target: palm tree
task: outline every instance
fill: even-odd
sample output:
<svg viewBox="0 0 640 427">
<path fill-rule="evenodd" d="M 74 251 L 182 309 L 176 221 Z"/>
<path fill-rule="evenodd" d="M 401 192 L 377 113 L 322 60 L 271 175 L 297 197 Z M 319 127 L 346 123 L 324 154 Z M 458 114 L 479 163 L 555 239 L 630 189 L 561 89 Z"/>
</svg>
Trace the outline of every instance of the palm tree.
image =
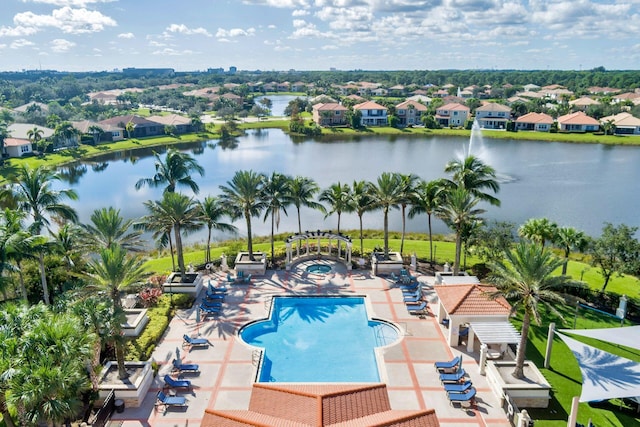
<svg viewBox="0 0 640 427">
<path fill-rule="evenodd" d="M 154 164 L 156 173 L 152 178 L 143 178 L 137 181 L 135 185 L 137 191 L 145 185 L 155 188 L 166 185 L 164 192 L 175 192 L 177 186 L 185 186 L 190 188 L 194 194 L 198 194 L 199 188 L 197 184 L 192 178 L 192 173 L 197 173 L 201 176 L 204 176 L 204 169 L 199 165 L 195 159 L 188 154 L 179 152 L 178 150 L 171 148 L 167 150 L 164 162 L 158 153 L 153 153 L 156 159 Z"/>
<path fill-rule="evenodd" d="M 453 187 L 461 187 L 466 189 L 471 192 L 474 196 L 495 206 L 500 206 L 500 200 L 489 194 L 482 191 L 487 189 L 495 193 L 499 192 L 500 187 L 496 177 L 495 169 L 484 163 L 478 158 L 472 155 L 468 155 L 464 160 L 454 160 L 448 163 L 445 168 L 445 172 L 452 174 L 452 179 L 448 181 L 449 185 Z"/>
<path fill-rule="evenodd" d="M 364 252 L 363 247 L 363 216 L 365 212 L 371 211 L 374 207 L 373 200 L 370 195 L 370 188 L 371 183 L 362 180 L 360 181 L 354 181 L 351 187 L 351 192 L 350 190 L 351 197 L 350 202 L 352 211 L 356 212 L 359 218 L 360 255 L 363 256 Z"/>
<path fill-rule="evenodd" d="M 400 203 L 402 219 L 402 233 L 401 238 L 400 253 L 403 254 L 405 236 L 406 224 L 406 206 L 410 203 L 412 195 L 415 190 L 416 183 L 419 181 L 419 177 L 414 174 L 400 174 L 400 178 L 402 187 L 402 193 Z"/>
<path fill-rule="evenodd" d="M 203 123 L 199 115 L 197 114 L 192 114 L 191 116 L 190 114 L 191 124 L 192 128 L 194 132 L 199 132 L 201 131 L 203 127 Z"/>
<path fill-rule="evenodd" d="M 134 224 L 134 219 L 125 220 L 120 214 L 120 210 L 112 207 L 95 209 L 90 218 L 91 224 L 83 224 L 82 227 L 84 231 L 84 240 L 91 249 L 96 250 L 109 247 L 114 244 L 123 246 L 123 248 L 129 251 L 141 251 L 144 244 L 141 238 L 141 231 L 135 230 L 131 230 Z"/>
<path fill-rule="evenodd" d="M 118 371 L 119 379 L 123 380 L 128 377 L 125 366 L 124 343 L 122 339 L 121 326 L 124 320 L 124 313 L 121 302 L 120 295 L 121 291 L 142 280 L 145 276 L 143 265 L 143 260 L 137 257 L 128 256 L 126 250 L 118 245 L 113 245 L 108 248 L 100 249 L 99 258 L 89 260 L 87 272 L 83 274 L 90 281 L 89 290 L 103 291 L 107 292 L 113 303 L 113 316 L 114 320 L 112 327 Z"/>
<path fill-rule="evenodd" d="M 562 275 L 566 275 L 570 253 L 572 249 L 583 250 L 587 243 L 587 239 L 584 233 L 572 227 L 561 227 L 557 229 L 554 241 L 554 244 L 561 248 L 564 253 L 564 260 L 562 270 Z"/>
<path fill-rule="evenodd" d="M 222 222 L 221 221 L 222 218 L 229 215 L 221 201 L 218 197 L 208 196 L 198 205 L 201 212 L 201 219 L 206 225 L 208 230 L 206 250 L 205 253 L 205 264 L 211 261 L 210 245 L 211 245 L 212 230 L 236 233 L 238 229 L 234 225 Z"/>
<path fill-rule="evenodd" d="M 281 210 L 286 216 L 288 215 L 286 209 L 292 202 L 290 195 L 290 183 L 293 178 L 277 172 L 273 172 L 270 177 L 266 177 L 263 186 L 263 197 L 266 204 L 266 210 L 262 221 L 266 221 L 269 216 L 271 217 L 271 233 L 270 237 L 271 249 L 271 261 L 273 266 L 275 263 L 275 259 L 274 238 L 275 230 L 279 228 L 280 216 Z"/>
<path fill-rule="evenodd" d="M 521 339 L 517 351 L 515 368 L 512 375 L 517 378 L 524 378 L 523 372 L 529 328 L 532 319 L 539 325 L 541 321 L 538 305 L 542 304 L 553 313 L 562 317 L 551 303 L 564 304 L 565 300 L 557 293 L 562 286 L 576 286 L 577 282 L 572 281 L 570 277 L 562 275 L 553 277 L 553 272 L 564 262 L 549 251 L 537 244 L 521 241 L 511 250 L 506 250 L 504 260 L 490 263 L 491 274 L 489 280 L 496 285 L 497 291 L 490 293 L 489 298 L 504 297 L 513 304 L 512 312 L 514 312 L 522 308 L 523 312 Z"/>
<path fill-rule="evenodd" d="M 157 209 L 153 202 L 146 202 L 151 204 L 153 208 L 149 213 L 141 218 L 133 224 L 134 229 L 152 233 L 152 237 L 157 243 L 157 248 L 161 250 L 166 248 L 168 245 L 172 263 L 172 271 L 176 270 L 175 256 L 173 248 L 173 241 L 171 235 L 173 228 L 173 223 L 161 209 Z"/>
<path fill-rule="evenodd" d="M 4 272 L 17 272 L 19 276 L 19 280 L 21 297 L 26 301 L 27 297 L 27 293 L 20 265 L 23 258 L 29 257 L 33 253 L 30 249 L 34 239 L 28 231 L 24 230 L 23 223 L 25 216 L 24 212 L 13 210 L 7 208 L 3 211 L 0 211 L 0 292 L 5 293 L 12 280 Z"/>
<path fill-rule="evenodd" d="M 51 188 L 52 183 L 60 179 L 58 174 L 42 166 L 35 169 L 23 166 L 18 171 L 13 181 L 13 192 L 19 208 L 31 215 L 32 223 L 30 227 L 32 235 L 40 235 L 43 227 L 50 225 L 47 216 L 52 216 L 77 223 L 77 214 L 74 209 L 61 202 L 65 198 L 76 200 L 78 195 L 71 189 L 55 190 Z M 46 305 L 50 303 L 44 263 L 44 252 L 38 251 L 44 301 Z"/>
<path fill-rule="evenodd" d="M 455 231 L 456 239 L 455 259 L 453 269 L 453 273 L 456 277 L 460 269 L 460 264 L 462 241 L 463 233 L 467 225 L 477 220 L 479 215 L 486 211 L 475 207 L 481 200 L 465 188 L 460 187 L 447 191 L 442 205 L 437 210 L 437 215 L 444 220 L 447 225 Z"/>
<path fill-rule="evenodd" d="M 127 133 L 127 138 L 130 139 L 131 139 L 131 133 L 134 132 L 136 125 L 131 121 L 130 121 L 126 123 L 124 127 Z"/>
<path fill-rule="evenodd" d="M 88 133 L 92 136 L 94 145 L 97 145 L 100 140 L 100 138 L 104 132 L 104 131 L 100 126 L 96 125 L 92 125 L 88 127 Z"/>
<path fill-rule="evenodd" d="M 426 214 L 428 221 L 428 227 L 430 251 L 430 263 L 433 267 L 433 250 L 432 227 L 432 215 L 436 213 L 443 200 L 445 188 L 445 184 L 441 179 L 429 181 L 420 181 L 416 186 L 411 198 L 411 207 L 408 213 L 408 217 L 412 218 L 419 214 Z"/>
<path fill-rule="evenodd" d="M 179 193 L 165 192 L 161 201 L 150 201 L 144 202 L 144 205 L 150 213 L 151 217 L 163 217 L 162 224 L 171 224 L 173 229 L 174 236 L 177 255 L 178 266 L 181 276 L 181 281 L 186 282 L 186 272 L 183 253 L 182 234 L 193 232 L 199 228 L 199 220 L 201 213 L 198 204 L 194 199 Z"/>
<path fill-rule="evenodd" d="M 314 196 L 319 192 L 319 188 L 315 181 L 310 178 L 299 176 L 295 176 L 290 183 L 290 195 L 293 205 L 296 207 L 298 223 L 298 232 L 302 235 L 301 218 L 300 208 L 303 206 L 324 212 L 325 210 L 323 205 L 313 200 Z"/>
<path fill-rule="evenodd" d="M 404 194 L 404 190 L 402 184 L 402 180 L 399 174 L 385 172 L 378 177 L 376 184 L 372 184 L 369 188 L 374 207 L 383 210 L 384 220 L 383 224 L 384 242 L 384 260 L 389 259 L 388 224 L 388 214 L 390 209 L 397 209 L 399 203 L 403 200 Z"/>
<path fill-rule="evenodd" d="M 10 134 L 7 123 L 1 120 L 0 125 L 0 164 L 1 166 L 4 162 L 5 141 L 6 140 L 4 139 L 9 138 Z"/>
<path fill-rule="evenodd" d="M 333 184 L 328 188 L 322 191 L 319 196 L 319 201 L 326 202 L 330 205 L 330 210 L 327 211 L 325 218 L 336 212 L 338 217 L 337 230 L 338 234 L 340 231 L 340 226 L 341 214 L 344 212 L 351 212 L 352 208 L 349 202 L 351 196 L 350 193 L 350 187 L 346 184 L 342 184 L 340 182 Z"/>
<path fill-rule="evenodd" d="M 539 244 L 544 247 L 547 241 L 555 241 L 558 229 L 557 224 L 551 221 L 547 218 L 531 218 L 519 227 L 518 232 L 519 235 L 532 241 Z"/>
<path fill-rule="evenodd" d="M 44 131 L 38 128 L 39 127 L 35 127 L 27 131 L 27 135 L 28 139 L 32 144 L 34 147 L 38 148 L 38 143 L 42 140 Z"/>
<path fill-rule="evenodd" d="M 54 138 L 59 146 L 77 146 L 78 144 L 77 135 L 78 137 L 78 130 L 74 128 L 70 122 L 60 122 L 55 128 L 54 133 Z"/>
<path fill-rule="evenodd" d="M 267 206 L 263 198 L 263 193 L 264 175 L 250 170 L 246 171 L 237 171 L 231 181 L 228 181 L 226 186 L 219 186 L 222 192 L 221 199 L 227 210 L 230 212 L 233 219 L 244 217 L 246 222 L 247 228 L 248 251 L 250 259 L 253 260 L 253 251 L 251 221 L 251 217 L 258 217 Z"/>
</svg>

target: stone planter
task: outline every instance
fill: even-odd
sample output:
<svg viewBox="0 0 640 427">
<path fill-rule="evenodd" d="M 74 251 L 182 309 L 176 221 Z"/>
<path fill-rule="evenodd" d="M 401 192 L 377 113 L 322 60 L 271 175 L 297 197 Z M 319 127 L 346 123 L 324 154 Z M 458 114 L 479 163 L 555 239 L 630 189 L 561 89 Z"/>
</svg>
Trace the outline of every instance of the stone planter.
<svg viewBox="0 0 640 427">
<path fill-rule="evenodd" d="M 123 309 L 126 316 L 126 322 L 122 324 L 122 330 L 124 335 L 131 337 L 136 337 L 140 335 L 149 321 L 149 318 L 147 314 L 147 309 Z"/>
<path fill-rule="evenodd" d="M 258 275 L 266 275 L 266 254 L 261 252 L 253 252 L 254 260 L 250 260 L 248 252 L 239 252 L 236 257 L 235 262 L 235 269 L 236 273 L 243 272 L 245 276 L 249 274 Z"/>
<path fill-rule="evenodd" d="M 127 379 L 123 381 L 118 379 L 117 370 L 117 362 L 113 361 L 109 361 L 104 367 L 99 378 L 99 400 L 103 402 L 111 390 L 114 390 L 116 399 L 120 399 L 124 401 L 126 407 L 140 407 L 153 381 L 153 370 L 150 362 L 126 362 L 125 365 L 130 375 Z"/>
<path fill-rule="evenodd" d="M 372 256 L 372 260 L 371 264 L 372 268 L 372 275 L 388 275 L 392 273 L 396 274 L 400 274 L 400 272 L 403 268 L 403 260 L 401 254 L 398 252 L 389 252 L 389 259 L 384 260 L 384 253 L 380 252 L 374 252 Z"/>
<path fill-rule="evenodd" d="M 199 273 L 186 273 L 187 278 L 187 282 L 181 282 L 181 276 L 179 272 L 173 272 L 168 276 L 166 281 L 163 285 L 163 293 L 179 293 L 192 294 L 194 297 L 198 295 L 203 285 L 202 275 Z"/>
<path fill-rule="evenodd" d="M 513 399 L 518 408 L 547 408 L 550 400 L 550 393 L 551 387 L 534 363 L 530 361 L 525 361 L 524 370 L 525 378 L 518 380 L 511 375 L 515 366 L 515 361 L 487 361 L 487 380 L 494 393 L 500 400 L 506 393 Z"/>
</svg>

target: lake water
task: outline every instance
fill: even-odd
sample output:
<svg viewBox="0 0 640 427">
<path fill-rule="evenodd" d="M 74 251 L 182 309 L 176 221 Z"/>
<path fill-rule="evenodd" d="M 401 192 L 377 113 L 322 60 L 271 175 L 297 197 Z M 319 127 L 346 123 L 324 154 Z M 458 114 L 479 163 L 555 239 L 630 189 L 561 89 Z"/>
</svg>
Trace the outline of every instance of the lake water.
<svg viewBox="0 0 640 427">
<path fill-rule="evenodd" d="M 504 140 L 475 139 L 471 151 L 496 169 L 502 182 L 498 198 L 503 202 L 500 208 L 488 206 L 485 218 L 510 221 L 520 224 L 531 217 L 546 217 L 562 225 L 574 226 L 592 235 L 599 235 L 604 221 L 639 226 L 637 187 L 640 180 L 640 148 L 629 147 Z M 188 144 L 184 149 L 193 155 L 206 171 L 205 177 L 195 177 L 200 187 L 199 198 L 220 194 L 219 186 L 229 181 L 237 170 L 248 169 L 269 174 L 274 171 L 294 176 L 301 175 L 314 178 L 322 189 L 336 182 L 351 184 L 354 180 L 374 181 L 383 172 L 415 173 L 426 181 L 446 176 L 444 169 L 447 162 L 467 153 L 469 139 L 453 137 L 389 137 L 373 136 L 338 142 L 294 141 L 279 129 L 249 131 L 247 135 L 240 138 L 236 149 L 223 149 L 214 142 Z M 61 186 L 74 188 L 79 193 L 79 200 L 72 203 L 85 223 L 95 209 L 110 206 L 120 208 L 125 217 L 139 217 L 147 213 L 143 206 L 143 201 L 161 198 L 161 189 L 144 188 L 137 192 L 133 186 L 141 178 L 154 175 L 154 160 L 149 149 L 138 153 L 119 153 L 116 160 L 104 159 L 105 163 L 94 162 L 78 169 L 62 169 L 74 178 Z M 326 217 L 318 212 L 304 209 L 302 221 L 303 230 L 336 230 L 337 216 Z M 295 208 L 289 208 L 287 216 L 282 215 L 279 231 L 284 232 L 297 231 Z M 364 214 L 364 227 L 381 229 L 383 217 L 381 211 Z M 421 216 L 407 222 L 407 230 L 425 232 L 427 228 L 426 216 Z M 269 235 L 271 221 L 254 218 L 252 224 L 256 234 Z M 358 219 L 356 214 L 342 214 L 341 229 L 358 229 Z M 390 213 L 390 230 L 401 230 L 400 210 Z M 434 233 L 450 233 L 445 225 L 439 221 L 434 221 Z M 205 241 L 205 231 L 188 237 L 187 241 Z M 236 222 L 242 235 L 247 234 L 244 220 Z"/>
</svg>

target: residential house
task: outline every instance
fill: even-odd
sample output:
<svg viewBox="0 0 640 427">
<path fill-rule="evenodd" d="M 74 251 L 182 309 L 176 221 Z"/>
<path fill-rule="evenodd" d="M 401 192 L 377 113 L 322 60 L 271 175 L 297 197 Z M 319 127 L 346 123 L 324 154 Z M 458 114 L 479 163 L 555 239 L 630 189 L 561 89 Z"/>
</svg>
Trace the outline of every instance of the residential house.
<svg viewBox="0 0 640 427">
<path fill-rule="evenodd" d="M 432 96 L 438 98 L 443 98 L 449 96 L 449 94 L 448 90 L 442 89 L 440 89 L 432 93 Z"/>
<path fill-rule="evenodd" d="M 506 125 L 510 118 L 511 114 L 511 108 L 505 105 L 494 103 L 487 103 L 475 109 L 475 119 L 481 128 L 488 129 L 506 129 Z"/>
<path fill-rule="evenodd" d="M 524 85 L 523 88 L 525 91 L 530 92 L 536 91 L 540 89 L 540 86 L 533 84 L 526 84 L 528 85 Z"/>
<path fill-rule="evenodd" d="M 610 121 L 615 127 L 614 133 L 617 135 L 640 135 L 640 119 L 627 112 L 623 112 L 618 114 L 601 118 L 600 123 L 604 124 Z"/>
<path fill-rule="evenodd" d="M 243 98 L 240 96 L 233 93 L 227 92 L 229 93 L 224 93 L 221 97 L 229 100 L 234 102 L 235 103 L 240 107 L 244 106 L 243 105 Z"/>
<path fill-rule="evenodd" d="M 339 126 L 346 125 L 346 113 L 348 109 L 342 105 L 337 103 L 318 103 L 313 105 L 312 116 L 315 123 L 321 126 Z"/>
<path fill-rule="evenodd" d="M 613 103 L 618 103 L 628 101 L 640 100 L 640 93 L 627 92 L 621 94 L 615 95 L 611 98 Z"/>
<path fill-rule="evenodd" d="M 378 88 L 372 89 L 370 92 L 372 96 L 377 96 L 379 97 L 388 95 L 388 90 L 384 88 L 380 87 Z"/>
<path fill-rule="evenodd" d="M 303 82 L 297 81 L 299 82 L 292 83 L 290 87 L 290 90 L 293 92 L 305 92 L 307 89 L 307 84 Z"/>
<path fill-rule="evenodd" d="M 557 118 L 558 128 L 560 131 L 573 132 L 591 132 L 598 131 L 600 127 L 600 123 L 595 119 L 586 115 L 583 111 L 579 111 L 577 112 L 561 116 Z"/>
<path fill-rule="evenodd" d="M 81 134 L 90 135 L 93 133 L 92 126 L 97 126 L 103 131 L 99 135 L 99 142 L 110 142 L 119 141 L 124 139 L 124 135 L 125 129 L 121 127 L 110 125 L 102 125 L 96 122 L 91 121 L 87 120 L 77 121 L 71 122 L 74 128 L 78 130 Z"/>
<path fill-rule="evenodd" d="M 373 92 L 374 90 L 379 88 L 381 86 L 379 83 L 367 82 L 359 82 L 358 85 L 358 89 L 355 93 L 361 96 L 370 96 Z"/>
<path fill-rule="evenodd" d="M 102 127 L 107 125 L 121 128 L 126 130 L 127 123 L 133 123 L 133 130 L 129 136 L 127 133 L 127 137 L 138 138 L 163 135 L 164 133 L 164 126 L 156 122 L 148 120 L 142 117 L 135 115 L 126 115 L 122 116 L 118 116 L 98 122 L 98 125 Z"/>
<path fill-rule="evenodd" d="M 323 94 L 311 98 L 308 102 L 312 105 L 313 105 L 321 103 L 327 104 L 328 103 L 337 103 L 339 102 L 335 99 L 327 95 Z"/>
<path fill-rule="evenodd" d="M 361 112 L 362 116 L 361 121 L 361 126 L 386 126 L 388 123 L 387 108 L 383 106 L 372 101 L 365 101 L 365 102 L 355 105 L 353 109 Z"/>
<path fill-rule="evenodd" d="M 519 131 L 530 131 L 549 132 L 554 121 L 552 117 L 548 114 L 531 112 L 520 117 L 516 119 L 515 124 L 515 129 Z"/>
<path fill-rule="evenodd" d="M 287 81 L 283 82 L 281 82 L 277 83 L 276 88 L 277 91 L 280 92 L 286 92 L 290 91 L 290 83 Z"/>
<path fill-rule="evenodd" d="M 396 105 L 396 115 L 399 120 L 399 125 L 403 127 L 407 126 L 418 125 L 422 124 L 422 115 L 426 114 L 427 110 L 428 110 L 426 106 L 416 101 L 411 100 L 407 100 L 403 102 Z"/>
<path fill-rule="evenodd" d="M 46 104 L 38 102 L 31 102 L 26 104 L 25 104 L 18 107 L 14 108 L 14 111 L 18 113 L 24 113 L 32 111 L 39 111 L 43 113 L 44 114 L 48 113 L 49 108 Z"/>
<path fill-rule="evenodd" d="M 355 94 L 353 94 L 346 96 L 345 99 L 353 100 L 356 103 L 361 103 L 365 101 L 365 98 L 362 97 Z"/>
<path fill-rule="evenodd" d="M 44 139 L 52 137 L 54 133 L 53 129 L 42 126 L 29 123 L 13 123 L 7 127 L 8 133 L 12 138 L 29 140 L 29 131 L 36 129 L 42 132 L 40 136 Z"/>
<path fill-rule="evenodd" d="M 459 103 L 450 103 L 442 106 L 437 109 L 435 119 L 442 126 L 463 126 L 470 115 L 470 108 Z"/>
<path fill-rule="evenodd" d="M 171 126 L 175 127 L 175 134 L 182 134 L 192 132 L 192 128 L 191 119 L 177 114 L 162 115 L 155 116 L 151 116 L 146 119 L 158 123 L 164 127 L 167 126 Z"/>
<path fill-rule="evenodd" d="M 601 87 L 596 86 L 592 87 L 589 87 L 587 90 L 592 94 L 601 94 L 605 95 L 620 92 L 620 89 L 607 87 Z"/>
<path fill-rule="evenodd" d="M 591 98 L 585 96 L 574 100 L 569 101 L 569 105 L 577 109 L 584 111 L 591 106 L 598 105 L 600 105 L 600 102 Z"/>
<path fill-rule="evenodd" d="M 29 139 L 14 138 L 10 137 L 4 139 L 4 152 L 2 153 L 3 157 L 16 158 L 21 157 L 25 155 L 31 154 L 33 151 L 32 143 Z"/>
<path fill-rule="evenodd" d="M 407 100 L 410 100 L 418 102 L 423 104 L 427 106 L 429 106 L 432 100 L 432 98 L 422 94 L 415 94 L 412 96 L 407 98 Z"/>
<path fill-rule="evenodd" d="M 404 96 L 406 92 L 406 87 L 403 85 L 398 84 L 391 87 L 390 87 L 388 91 L 391 96 Z"/>
</svg>

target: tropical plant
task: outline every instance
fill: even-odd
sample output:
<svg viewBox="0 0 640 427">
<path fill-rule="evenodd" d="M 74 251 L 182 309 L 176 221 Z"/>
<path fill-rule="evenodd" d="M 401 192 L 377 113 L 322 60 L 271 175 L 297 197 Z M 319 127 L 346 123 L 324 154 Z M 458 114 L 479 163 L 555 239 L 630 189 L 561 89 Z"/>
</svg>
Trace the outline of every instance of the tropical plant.
<svg viewBox="0 0 640 427">
<path fill-rule="evenodd" d="M 266 221 L 268 217 L 271 217 L 271 232 L 270 236 L 271 250 L 271 262 L 275 265 L 275 254 L 274 241 L 275 229 L 278 229 L 280 220 L 280 211 L 287 215 L 286 209 L 292 202 L 290 195 L 290 186 L 291 178 L 278 172 L 273 172 L 270 176 L 265 177 L 262 189 L 262 195 L 264 199 L 266 209 L 263 221 Z"/>
<path fill-rule="evenodd" d="M 4 164 L 5 138 L 9 138 L 10 134 L 7 123 L 3 121 L 1 122 L 0 123 L 0 165 Z"/>
<path fill-rule="evenodd" d="M 495 206 L 500 206 L 500 200 L 490 194 L 482 191 L 489 189 L 494 193 L 499 192 L 500 186 L 496 177 L 496 173 L 495 169 L 481 161 L 480 159 L 472 155 L 470 155 L 461 160 L 454 160 L 448 163 L 445 167 L 445 172 L 452 174 L 452 179 L 447 181 L 451 187 L 460 187 L 466 189 L 474 196 Z"/>
<path fill-rule="evenodd" d="M 27 135 L 28 139 L 32 144 L 34 147 L 38 148 L 39 144 L 39 143 L 43 138 L 44 131 L 43 130 L 38 128 L 39 127 L 35 127 L 27 131 Z"/>
<path fill-rule="evenodd" d="M 322 191 L 319 196 L 319 200 L 322 202 L 326 202 L 330 205 L 330 209 L 326 210 L 325 218 L 336 212 L 338 218 L 337 227 L 337 233 L 340 233 L 340 226 L 341 214 L 344 212 L 352 212 L 352 207 L 349 202 L 351 197 L 350 192 L 350 187 L 346 184 L 342 184 L 339 182 L 333 184 L 328 188 Z"/>
<path fill-rule="evenodd" d="M 364 256 L 363 241 L 363 214 L 374 209 L 374 204 L 370 194 L 370 186 L 371 184 L 362 180 L 360 181 L 354 181 L 351 187 L 351 198 L 349 202 L 351 205 L 351 210 L 357 214 L 359 219 L 359 228 L 360 250 L 361 256 Z"/>
<path fill-rule="evenodd" d="M 319 188 L 315 181 L 309 178 L 301 176 L 295 176 L 290 183 L 290 193 L 291 203 L 296 207 L 298 224 L 298 233 L 302 233 L 300 208 L 303 206 L 324 212 L 325 210 L 323 205 L 313 200 L 314 196 L 319 192 Z"/>
<path fill-rule="evenodd" d="M 199 193 L 199 187 L 192 177 L 192 173 L 197 173 L 201 176 L 204 176 L 204 168 L 198 164 L 196 160 L 188 154 L 179 152 L 177 149 L 169 148 L 163 161 L 159 153 L 154 153 L 155 159 L 154 165 L 156 173 L 152 178 L 143 178 L 137 181 L 135 185 L 136 191 L 146 185 L 155 188 L 165 186 L 164 192 L 175 192 L 178 186 L 189 187 L 195 195 Z"/>
<path fill-rule="evenodd" d="M 551 303 L 562 304 L 566 303 L 559 293 L 562 287 L 579 285 L 569 277 L 562 275 L 554 275 L 554 271 L 564 262 L 542 246 L 521 240 L 513 250 L 506 250 L 504 259 L 490 264 L 491 273 L 489 281 L 497 286 L 497 291 L 489 293 L 490 298 L 504 297 L 512 303 L 512 313 L 522 309 L 523 316 L 520 342 L 517 350 L 515 367 L 512 375 L 517 378 L 524 378 L 524 365 L 528 335 L 530 325 L 532 318 L 538 325 L 542 322 L 539 307 L 542 303 L 549 311 L 562 318 L 560 314 Z"/>
<path fill-rule="evenodd" d="M 191 116 L 190 114 L 191 124 L 192 128 L 194 132 L 200 132 L 203 128 L 203 123 L 199 115 L 197 114 L 192 114 Z"/>
<path fill-rule="evenodd" d="M 558 225 L 547 218 L 531 218 L 519 227 L 518 232 L 520 236 L 530 240 L 544 247 L 547 241 L 555 241 L 558 230 Z"/>
<path fill-rule="evenodd" d="M 236 233 L 238 229 L 234 225 L 222 222 L 221 221 L 223 218 L 229 215 L 220 198 L 213 196 L 207 196 L 199 205 L 201 216 L 201 220 L 206 224 L 208 232 L 207 237 L 207 241 L 205 253 L 205 262 L 207 263 L 211 262 L 211 250 L 210 252 L 212 233 L 213 230 L 224 232 Z"/>
<path fill-rule="evenodd" d="M 69 122 L 64 121 L 55 126 L 53 138 L 57 142 L 58 146 L 78 146 L 78 137 L 79 131 Z"/>
<path fill-rule="evenodd" d="M 404 250 L 404 244 L 406 228 L 406 207 L 410 204 L 413 194 L 415 190 L 415 187 L 419 180 L 418 176 L 414 174 L 399 174 L 402 188 L 400 199 L 400 203 L 402 222 L 402 228 L 400 250 L 401 255 Z"/>
<path fill-rule="evenodd" d="M 90 249 L 96 251 L 102 248 L 107 248 L 114 244 L 119 245 L 129 251 L 141 251 L 144 245 L 141 235 L 141 231 L 136 230 L 132 230 L 134 223 L 134 219 L 125 220 L 120 214 L 120 210 L 112 207 L 95 209 L 90 218 L 91 223 L 81 225 L 84 231 L 83 235 L 83 239 Z"/>
<path fill-rule="evenodd" d="M 576 249 L 581 251 L 584 250 L 587 244 L 587 239 L 585 235 L 582 231 L 579 231 L 573 227 L 559 227 L 554 237 L 554 244 L 563 250 L 564 254 L 564 262 L 562 268 L 562 275 L 566 275 L 571 250 Z"/>
<path fill-rule="evenodd" d="M 127 133 L 127 138 L 130 139 L 131 139 L 131 135 L 134 131 L 136 126 L 132 121 L 130 121 L 126 123 L 124 127 Z"/>
<path fill-rule="evenodd" d="M 96 125 L 92 125 L 87 128 L 88 132 L 92 137 L 94 145 L 97 145 L 100 141 L 101 136 L 104 134 L 104 131 L 100 126 Z"/>
<path fill-rule="evenodd" d="M 253 260 L 253 248 L 251 222 L 251 218 L 260 216 L 262 211 L 268 207 L 263 198 L 263 193 L 264 175 L 250 170 L 242 170 L 236 172 L 231 181 L 228 181 L 226 186 L 219 186 L 222 192 L 221 199 L 234 220 L 242 217 L 246 220 L 248 250 L 250 259 Z"/>
<path fill-rule="evenodd" d="M 621 275 L 624 273 L 637 273 L 640 259 L 640 244 L 635 237 L 638 227 L 632 227 L 622 224 L 615 226 L 610 223 L 605 223 L 600 237 L 592 240 L 589 248 L 589 252 L 592 258 L 592 264 L 599 267 L 604 280 L 601 291 L 604 292 L 611 278 L 614 274 Z"/>
<path fill-rule="evenodd" d="M 404 192 L 401 175 L 385 172 L 378 177 L 376 182 L 369 187 L 369 194 L 373 201 L 373 206 L 377 209 L 382 209 L 383 213 L 384 252 L 384 260 L 389 259 L 389 246 L 388 223 L 388 215 L 390 209 L 397 209 L 404 196 Z"/>
<path fill-rule="evenodd" d="M 176 271 L 175 254 L 173 248 L 173 240 L 171 236 L 173 225 L 171 218 L 167 216 L 163 210 L 156 207 L 153 202 L 149 202 L 154 209 L 149 210 L 149 213 L 141 218 L 133 224 L 134 229 L 152 233 L 152 237 L 157 244 L 156 247 L 161 250 L 162 249 L 169 248 L 172 264 L 172 271 Z"/>
<path fill-rule="evenodd" d="M 443 200 L 445 188 L 445 185 L 442 180 L 434 180 L 430 181 L 420 181 L 416 186 L 415 190 L 412 194 L 410 199 L 411 207 L 408 213 L 408 218 L 413 218 L 417 215 L 422 214 L 427 214 L 430 254 L 430 264 L 433 265 L 433 248 L 432 225 L 432 217 L 436 212 Z"/>
</svg>

